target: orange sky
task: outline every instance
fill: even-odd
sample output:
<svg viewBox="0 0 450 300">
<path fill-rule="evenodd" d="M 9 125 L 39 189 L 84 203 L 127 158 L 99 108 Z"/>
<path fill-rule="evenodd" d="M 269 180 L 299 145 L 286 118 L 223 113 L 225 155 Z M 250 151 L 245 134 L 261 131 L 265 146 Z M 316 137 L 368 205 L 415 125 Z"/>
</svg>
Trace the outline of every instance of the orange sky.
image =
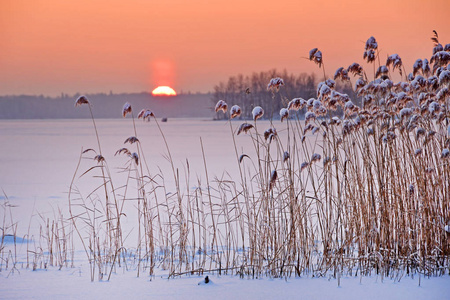
<svg viewBox="0 0 450 300">
<path fill-rule="evenodd" d="M 263 0 L 130 0 L 126 1 L 110 0 L 0 0 L 0 94 L 32 94 L 57 95 L 61 93 L 122 92 L 150 91 L 157 85 L 169 85 L 178 91 L 210 91 L 215 84 L 239 73 L 248 74 L 273 68 L 285 69 L 292 73 L 319 71 L 314 64 L 302 58 L 312 48 L 317 47 L 323 52 L 326 71 L 330 77 L 338 67 L 357 62 L 361 63 L 365 40 L 373 35 L 377 39 L 383 60 L 388 54 L 399 53 L 408 72 L 416 58 L 429 58 L 432 50 L 431 34 L 433 29 L 437 30 L 442 44 L 450 43 L 450 0 L 381 0 L 377 1 L 335 0 L 308 1 L 296 0 L 285 1 Z"/>
</svg>

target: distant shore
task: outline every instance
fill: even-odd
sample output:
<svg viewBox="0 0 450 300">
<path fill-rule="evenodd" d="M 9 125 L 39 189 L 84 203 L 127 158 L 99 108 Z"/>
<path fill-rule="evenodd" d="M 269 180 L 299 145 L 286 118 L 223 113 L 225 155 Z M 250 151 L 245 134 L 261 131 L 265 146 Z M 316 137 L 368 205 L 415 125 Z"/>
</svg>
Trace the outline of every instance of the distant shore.
<svg viewBox="0 0 450 300">
<path fill-rule="evenodd" d="M 214 118 L 214 108 L 212 103 L 210 94 L 185 94 L 169 97 L 157 97 L 153 96 L 149 93 L 134 93 L 130 94 L 86 94 L 93 105 L 93 113 L 96 118 L 120 118 L 123 105 L 127 102 L 131 104 L 135 111 L 139 112 L 143 108 L 152 110 L 158 118 L 173 118 L 177 117 L 188 118 Z M 74 109 L 74 105 L 76 98 L 80 95 L 70 96 L 63 94 L 59 97 L 51 98 L 52 97 L 22 95 L 14 96 L 0 96 L 0 119 L 37 119 L 90 118 L 89 114 L 85 108 Z"/>
</svg>

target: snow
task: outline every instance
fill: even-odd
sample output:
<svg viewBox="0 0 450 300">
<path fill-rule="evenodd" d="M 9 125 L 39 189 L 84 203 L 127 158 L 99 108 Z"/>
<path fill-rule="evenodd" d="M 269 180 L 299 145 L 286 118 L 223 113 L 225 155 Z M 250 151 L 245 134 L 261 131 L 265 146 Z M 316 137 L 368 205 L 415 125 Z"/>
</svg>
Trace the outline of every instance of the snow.
<svg viewBox="0 0 450 300">
<path fill-rule="evenodd" d="M 14 220 L 18 222 L 17 237 L 5 235 L 3 247 L 14 248 L 14 239 L 20 254 L 15 269 L 0 270 L 0 299 L 9 299 L 197 299 L 323 299 L 450 299 L 450 275 L 429 278 L 418 274 L 410 277 L 403 273 L 393 278 L 384 278 L 374 273 L 367 277 L 345 273 L 339 279 L 327 275 L 323 277 L 259 278 L 240 277 L 234 274 L 220 275 L 216 272 L 202 275 L 186 275 L 168 279 L 168 271 L 157 266 L 153 278 L 143 273 L 138 277 L 133 265 L 129 270 L 115 268 L 110 281 L 91 281 L 89 264 L 81 247 L 76 247 L 73 267 L 50 267 L 46 269 L 40 266 L 34 271 L 26 266 L 25 254 L 29 240 L 25 236 L 31 216 L 37 212 L 52 215 L 57 208 L 67 204 L 67 191 L 82 147 L 96 147 L 96 142 L 91 120 L 13 121 L 0 120 L 0 141 L 9 145 L 0 149 L 0 187 L 8 196 L 11 203 L 16 206 L 12 209 Z M 202 159 L 198 136 L 202 136 L 211 176 L 222 173 L 225 168 L 235 177 L 238 172 L 234 155 L 226 155 L 234 152 L 227 123 L 198 120 L 175 120 L 161 125 L 170 144 L 175 163 L 183 162 L 188 158 L 193 172 L 201 177 Z M 130 119 L 113 120 L 96 120 L 104 156 L 110 165 L 123 166 L 124 156 L 113 156 L 117 149 L 123 152 L 123 139 L 134 133 Z M 152 165 L 160 166 L 163 170 L 168 168 L 164 156 L 164 146 L 153 124 L 138 122 L 136 126 L 142 146 L 146 151 L 146 157 L 152 159 Z M 239 136 L 235 138 L 243 149 L 251 148 L 251 139 L 247 136 Z M 210 276 L 210 283 L 199 285 L 206 275 Z M 271 122 L 262 120 L 261 124 L 265 129 Z M 308 162 L 303 162 L 302 168 L 308 167 Z M 6 200 L 2 194 L 0 200 Z M 448 224 L 444 229 L 448 231 Z"/>
<path fill-rule="evenodd" d="M 229 275 L 219 276 L 217 274 L 209 275 L 211 282 L 203 285 L 198 285 L 199 281 L 203 280 L 205 276 L 184 276 L 179 278 L 168 280 L 163 276 L 152 278 L 144 276 L 137 278 L 134 273 L 114 274 L 112 281 L 95 282 L 91 283 L 88 276 L 81 266 L 71 269 L 41 271 L 32 271 L 20 270 L 20 274 L 10 274 L 8 278 L 4 272 L 0 273 L 0 291 L 2 299 L 122 299 L 127 297 L 131 299 L 193 299 L 197 300 L 208 299 L 334 299 L 338 300 L 365 299 L 448 299 L 450 295 L 450 281 L 448 276 L 435 278 L 404 277 L 399 281 L 374 276 L 370 277 L 342 277 L 338 287 L 338 280 L 333 278 L 292 278 L 287 280 L 278 278 L 247 279 Z"/>
</svg>

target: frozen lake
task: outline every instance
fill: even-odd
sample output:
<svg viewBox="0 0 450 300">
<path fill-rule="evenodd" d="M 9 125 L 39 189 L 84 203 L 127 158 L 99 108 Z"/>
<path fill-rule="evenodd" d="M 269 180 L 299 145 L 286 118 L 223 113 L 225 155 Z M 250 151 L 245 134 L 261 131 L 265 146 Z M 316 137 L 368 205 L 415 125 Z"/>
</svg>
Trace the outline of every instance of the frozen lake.
<svg viewBox="0 0 450 300">
<path fill-rule="evenodd" d="M 70 184 L 75 172 L 81 151 L 89 148 L 98 149 L 94 128 L 91 119 L 82 119 L 76 120 L 62 119 L 60 120 L 0 120 L 0 187 L 3 191 L 1 195 L 2 200 L 6 195 L 14 206 L 15 218 L 19 218 L 19 227 L 26 228 L 33 210 L 42 213 L 51 213 L 53 209 L 67 207 L 67 198 Z M 186 161 L 188 161 L 192 180 L 205 178 L 205 171 L 200 140 L 202 138 L 209 178 L 220 177 L 226 172 L 233 178 L 238 175 L 238 166 L 232 139 L 229 122 L 198 119 L 169 119 L 169 122 L 159 123 L 168 143 L 175 167 L 179 169 L 181 179 L 185 176 Z M 124 145 L 125 139 L 135 135 L 131 117 L 121 119 L 98 119 L 96 122 L 103 154 L 110 168 L 113 178 L 117 175 L 120 182 L 119 168 L 125 166 L 126 158 L 122 155 L 114 156 L 115 152 L 123 147 L 128 147 L 133 153 L 133 145 Z M 167 150 L 155 121 L 147 122 L 136 120 L 137 135 L 143 147 L 145 156 L 151 172 L 156 173 L 161 169 L 167 178 L 166 183 L 170 184 L 173 177 L 167 157 Z M 255 151 L 250 136 L 245 133 L 235 137 L 239 155 L 244 153 L 251 155 Z M 83 160 L 79 172 L 97 164 L 93 160 Z M 258 121 L 258 126 L 262 132 L 271 126 L 269 121 Z M 286 125 L 277 120 L 274 124 L 281 136 Z M 80 190 L 86 191 L 93 186 L 87 185 L 89 181 L 84 181 L 87 186 L 79 186 Z M 243 122 L 234 120 L 232 124 L 234 131 Z M 94 158 L 95 154 L 90 153 L 85 156 Z"/>
<path fill-rule="evenodd" d="M 9 198 L 27 202 L 31 199 L 41 200 L 51 198 L 64 198 L 73 175 L 81 150 L 89 148 L 98 148 L 91 119 L 82 120 L 0 120 L 0 141 L 3 146 L 0 150 L 0 185 Z M 173 119 L 166 123 L 160 123 L 169 145 L 175 163 L 185 163 L 186 159 L 191 160 L 191 166 L 195 168 L 202 157 L 200 142 L 200 137 L 202 137 L 208 163 L 213 163 L 219 167 L 224 168 L 234 161 L 234 152 L 228 123 L 201 120 Z M 122 159 L 114 156 L 115 152 L 123 146 L 124 139 L 134 135 L 132 120 L 128 119 L 107 120 L 103 119 L 96 120 L 103 154 L 110 164 L 120 163 Z M 167 152 L 159 131 L 154 122 L 143 122 L 139 120 L 136 124 L 139 137 L 150 165 L 164 167 L 167 162 L 163 155 Z M 241 140 L 246 140 L 244 136 Z"/>
<path fill-rule="evenodd" d="M 23 267 L 26 261 L 23 255 L 28 249 L 23 240 L 18 239 L 18 251 L 22 254 L 20 273 L 0 272 L 0 292 L 8 298 L 31 297 L 35 298 L 62 297 L 78 297 L 95 298 L 107 296 L 122 297 L 131 289 L 141 297 L 147 297 L 150 288 L 154 297 L 169 298 L 209 299 L 213 293 L 225 298 L 248 295 L 252 298 L 297 298 L 299 294 L 312 299 L 332 298 L 341 299 L 374 299 L 394 297 L 401 299 L 447 299 L 449 294 L 448 276 L 419 280 L 420 276 L 406 277 L 400 281 L 374 276 L 364 277 L 346 276 L 342 278 L 339 287 L 336 279 L 324 278 L 306 278 L 241 280 L 234 276 L 211 275 L 213 286 L 201 287 L 196 284 L 204 277 L 193 275 L 167 281 L 168 271 L 160 268 L 150 284 L 148 276 L 137 278 L 135 270 L 114 272 L 112 279 L 114 285 L 103 283 L 90 284 L 89 267 L 81 247 L 76 247 L 74 267 L 57 271 L 56 267 L 49 272 L 34 272 Z M 69 187 L 75 172 L 81 151 L 90 148 L 98 149 L 96 138 L 91 119 L 77 120 L 0 120 L 0 184 L 2 201 L 7 196 L 12 207 L 14 222 L 18 222 L 17 237 L 26 236 L 29 224 L 42 224 L 42 216 L 54 217 L 57 210 L 67 211 Z M 197 178 L 205 185 L 205 172 L 200 137 L 203 143 L 209 178 L 230 178 L 238 182 L 239 171 L 229 122 L 194 119 L 171 119 L 166 123 L 159 123 L 168 143 L 175 167 L 179 170 L 182 183 L 186 175 L 187 159 L 190 167 L 190 185 L 195 187 Z M 114 181 L 123 184 L 124 175 L 120 170 L 129 160 L 123 155 L 114 156 L 116 151 L 126 146 L 133 152 L 135 145 L 124 145 L 125 139 L 135 135 L 131 118 L 121 119 L 102 119 L 96 120 L 102 151 L 111 171 Z M 145 158 L 152 174 L 163 172 L 168 189 L 173 188 L 173 176 L 164 141 L 153 119 L 150 123 L 139 120 L 136 124 L 137 136 L 141 142 Z M 89 192 L 97 185 L 99 180 L 88 176 L 79 180 L 79 175 L 96 164 L 93 152 L 89 152 L 81 162 L 76 178 L 77 187 L 82 191 Z M 245 154 L 255 158 L 253 142 L 248 134 L 235 135 L 238 155 Z M 286 139 L 285 123 L 264 121 L 258 121 L 258 129 L 260 133 L 271 126 L 275 126 L 281 139 Z M 124 232 L 136 232 L 136 218 L 131 213 L 123 220 Z M 307 135 L 307 142 L 313 144 L 320 135 Z M 232 122 L 233 130 L 237 129 L 242 122 Z M 40 229 L 34 226 L 31 231 Z"/>
</svg>

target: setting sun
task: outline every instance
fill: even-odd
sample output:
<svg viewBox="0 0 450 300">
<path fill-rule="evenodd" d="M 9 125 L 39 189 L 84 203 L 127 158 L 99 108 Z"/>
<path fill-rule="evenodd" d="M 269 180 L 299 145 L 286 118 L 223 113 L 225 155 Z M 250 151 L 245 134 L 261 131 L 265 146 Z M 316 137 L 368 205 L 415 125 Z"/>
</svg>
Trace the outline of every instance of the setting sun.
<svg viewBox="0 0 450 300">
<path fill-rule="evenodd" d="M 159 86 L 153 90 L 152 93 L 153 96 L 173 96 L 177 95 L 175 91 L 175 90 L 170 87 L 166 86 Z"/>
</svg>

